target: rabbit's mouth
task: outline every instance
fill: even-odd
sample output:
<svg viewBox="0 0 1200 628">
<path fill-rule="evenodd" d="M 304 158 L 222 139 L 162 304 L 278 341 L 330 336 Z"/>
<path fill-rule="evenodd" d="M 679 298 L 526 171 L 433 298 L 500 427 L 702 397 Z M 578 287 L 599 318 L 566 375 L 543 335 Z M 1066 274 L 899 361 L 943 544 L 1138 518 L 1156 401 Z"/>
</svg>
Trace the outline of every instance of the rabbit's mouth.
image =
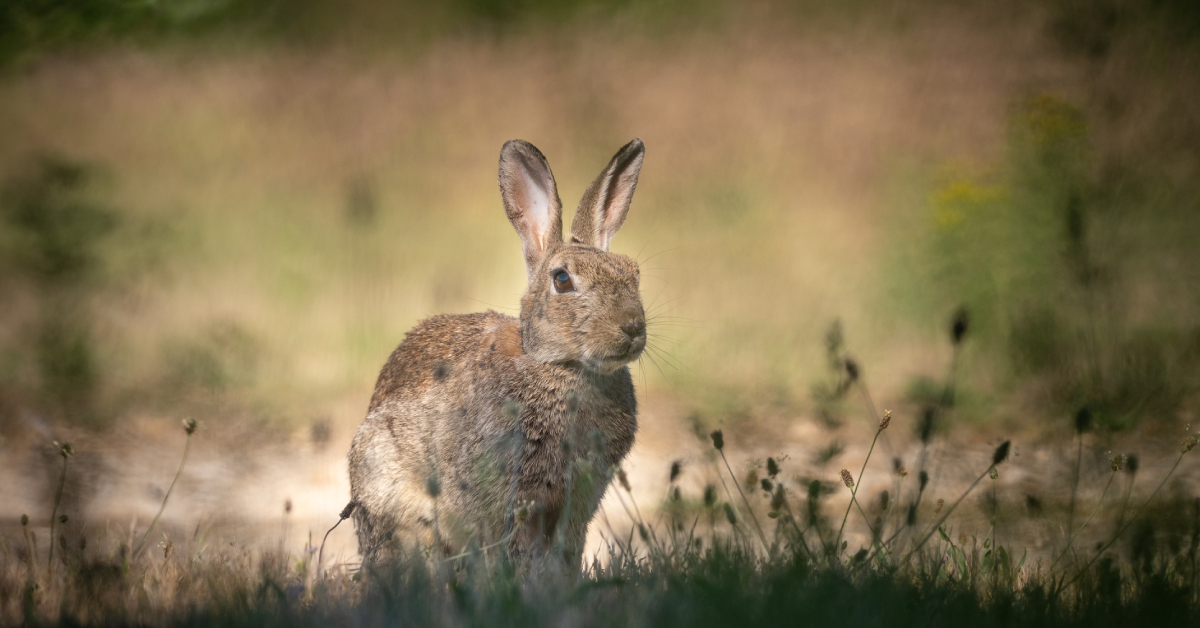
<svg viewBox="0 0 1200 628">
<path fill-rule="evenodd" d="M 600 360 L 601 370 L 612 371 L 638 359 L 645 348 L 646 342 L 644 335 L 630 341 L 623 351 L 605 357 Z"/>
</svg>

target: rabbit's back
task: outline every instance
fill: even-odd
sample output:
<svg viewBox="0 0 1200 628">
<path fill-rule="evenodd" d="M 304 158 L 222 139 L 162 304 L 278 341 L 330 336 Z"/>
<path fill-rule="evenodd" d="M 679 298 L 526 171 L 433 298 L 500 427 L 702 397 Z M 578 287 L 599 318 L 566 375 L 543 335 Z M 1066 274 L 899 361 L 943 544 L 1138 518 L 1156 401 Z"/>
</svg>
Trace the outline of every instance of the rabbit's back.
<svg viewBox="0 0 1200 628">
<path fill-rule="evenodd" d="M 473 535 L 482 542 L 495 542 L 512 526 L 512 511 L 521 504 L 534 504 L 554 522 L 564 505 L 566 466 L 592 438 L 600 474 L 623 458 L 631 446 L 636 428 L 634 391 L 627 369 L 603 377 L 568 366 L 542 363 L 522 353 L 519 320 L 493 312 L 463 315 L 441 315 L 427 319 L 411 330 L 381 370 L 366 419 L 356 435 L 350 451 L 351 490 L 361 550 L 368 556 L 398 533 L 426 543 L 436 537 L 455 547 Z M 604 486 L 575 497 L 577 506 L 597 504 Z M 575 536 L 585 533 L 585 519 Z"/>
</svg>

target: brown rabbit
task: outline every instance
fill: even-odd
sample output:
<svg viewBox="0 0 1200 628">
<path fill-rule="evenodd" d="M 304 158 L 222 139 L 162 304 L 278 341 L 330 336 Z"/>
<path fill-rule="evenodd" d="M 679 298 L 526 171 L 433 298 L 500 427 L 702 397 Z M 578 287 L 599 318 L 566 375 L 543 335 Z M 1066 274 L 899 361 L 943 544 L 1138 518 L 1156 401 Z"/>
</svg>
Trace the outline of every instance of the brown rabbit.
<svg viewBox="0 0 1200 628">
<path fill-rule="evenodd" d="M 620 149 L 582 197 L 567 243 L 562 239 L 561 204 L 549 165 L 537 147 L 517 139 L 502 147 L 499 165 L 500 190 L 507 216 L 520 236 L 529 280 L 518 319 L 494 312 L 430 317 L 409 332 L 381 370 L 366 418 L 355 435 L 348 455 L 354 521 L 364 561 L 380 559 L 411 543 L 437 544 L 439 551 L 458 551 L 470 545 L 503 544 L 514 558 L 542 560 L 550 551 L 577 570 L 588 527 L 617 465 L 630 450 L 637 429 L 635 392 L 627 364 L 641 356 L 647 337 L 636 262 L 607 250 L 627 214 L 644 156 L 643 142 L 635 139 Z"/>
</svg>

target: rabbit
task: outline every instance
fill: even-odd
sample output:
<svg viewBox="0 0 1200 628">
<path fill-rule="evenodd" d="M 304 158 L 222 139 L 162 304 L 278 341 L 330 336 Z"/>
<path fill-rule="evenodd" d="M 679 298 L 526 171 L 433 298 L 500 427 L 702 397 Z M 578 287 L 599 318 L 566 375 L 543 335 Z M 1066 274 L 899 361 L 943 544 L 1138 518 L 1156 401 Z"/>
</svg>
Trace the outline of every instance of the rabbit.
<svg viewBox="0 0 1200 628">
<path fill-rule="evenodd" d="M 357 431 L 349 451 L 350 506 L 363 560 L 385 560 L 410 547 L 431 547 L 445 555 L 472 547 L 502 547 L 518 561 L 557 559 L 578 571 L 587 530 L 614 472 L 632 446 L 638 428 L 636 398 L 628 364 L 639 358 L 647 343 L 646 319 L 639 291 L 639 268 L 634 260 L 608 251 L 613 237 L 626 218 L 644 157 L 644 144 L 636 138 L 620 149 L 583 195 L 566 242 L 562 237 L 561 203 L 549 164 L 539 149 L 521 139 L 504 143 L 499 160 L 499 186 L 507 217 L 520 236 L 528 281 L 517 318 L 494 312 L 431 316 L 416 325 L 391 355 L 379 374 L 366 418 Z"/>
</svg>

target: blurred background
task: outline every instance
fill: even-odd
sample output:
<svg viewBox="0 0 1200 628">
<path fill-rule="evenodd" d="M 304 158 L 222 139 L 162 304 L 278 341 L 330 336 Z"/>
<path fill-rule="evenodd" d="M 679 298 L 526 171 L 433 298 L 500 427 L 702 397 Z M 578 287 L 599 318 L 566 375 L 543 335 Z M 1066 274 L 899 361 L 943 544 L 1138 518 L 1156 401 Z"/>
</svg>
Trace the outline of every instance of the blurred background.
<svg viewBox="0 0 1200 628">
<path fill-rule="evenodd" d="M 0 8 L 0 461 L 6 475 L 1 521 L 48 513 L 60 463 L 52 440 L 76 442 L 67 507 L 90 521 L 145 527 L 178 463 L 184 418 L 199 420 L 196 449 L 166 518 L 181 528 L 228 522 L 301 519 L 294 536 L 331 525 L 348 495 L 343 458 L 384 360 L 414 322 L 432 314 L 493 309 L 515 315 L 525 280 L 518 238 L 504 217 L 494 176 L 500 145 L 512 137 L 530 140 L 549 157 L 569 218 L 584 188 L 621 144 L 641 136 L 648 150 L 633 208 L 612 249 L 640 260 L 653 347 L 633 369 L 642 401 L 642 432 L 631 463 L 638 489 L 657 500 L 671 459 L 693 461 L 702 486 L 707 431 L 721 426 L 752 468 L 765 455 L 787 454 L 794 471 L 834 479 L 839 465 L 857 468 L 874 428 L 865 400 L 844 387 L 846 358 L 852 358 L 876 405 L 896 413 L 882 470 L 917 445 L 920 419 L 932 403 L 950 403 L 937 433 L 985 459 L 999 438 L 1015 438 L 1026 465 L 1054 465 L 1074 449 L 1079 408 L 1089 408 L 1086 450 L 1099 478 L 1107 470 L 1106 449 L 1173 447 L 1192 421 L 1200 377 L 1200 7 L 1188 0 L 750 0 L 454 0 L 443 2 L 364 0 L 7 0 Z M 1015 500 L 1038 494 L 1032 467 L 1006 478 Z M 965 311 L 967 331 L 956 354 L 950 324 Z"/>
</svg>

